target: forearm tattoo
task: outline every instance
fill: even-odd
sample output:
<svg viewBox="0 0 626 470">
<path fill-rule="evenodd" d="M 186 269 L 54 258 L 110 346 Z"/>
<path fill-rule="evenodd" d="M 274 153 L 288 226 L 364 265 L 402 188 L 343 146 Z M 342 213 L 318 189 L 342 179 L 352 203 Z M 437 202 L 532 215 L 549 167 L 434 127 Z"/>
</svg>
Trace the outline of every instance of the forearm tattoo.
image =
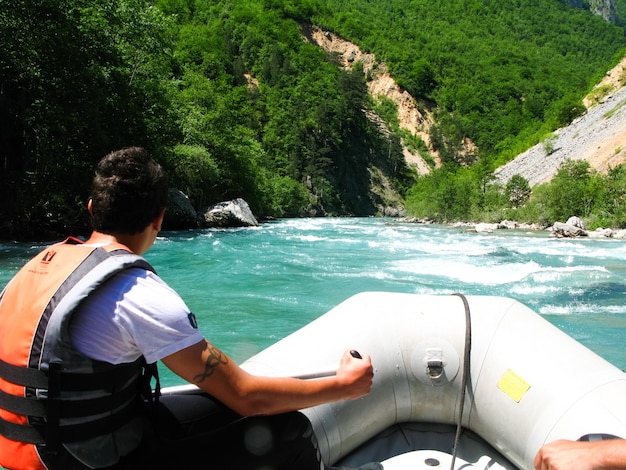
<svg viewBox="0 0 626 470">
<path fill-rule="evenodd" d="M 205 363 L 204 372 L 193 377 L 193 381 L 196 383 L 201 383 L 207 378 L 211 376 L 219 365 L 223 365 L 228 363 L 228 359 L 226 355 L 222 353 L 219 349 L 213 346 L 209 346 L 209 354 Z"/>
</svg>

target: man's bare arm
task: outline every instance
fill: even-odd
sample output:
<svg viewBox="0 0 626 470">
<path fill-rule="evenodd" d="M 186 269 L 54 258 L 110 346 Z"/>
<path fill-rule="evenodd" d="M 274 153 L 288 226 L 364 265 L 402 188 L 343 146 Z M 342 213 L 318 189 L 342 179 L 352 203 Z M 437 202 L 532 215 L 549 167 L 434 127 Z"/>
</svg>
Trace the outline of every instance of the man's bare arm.
<svg viewBox="0 0 626 470">
<path fill-rule="evenodd" d="M 337 376 L 308 380 L 302 380 L 290 378 L 276 378 L 257 376 L 248 373 L 208 341 L 204 340 L 163 359 L 164 364 L 174 372 L 186 380 L 196 385 L 238 413 L 246 416 L 264 414 L 274 414 L 296 410 L 332 401 L 357 398 L 368 393 L 371 388 L 373 377 L 373 371 L 370 357 L 364 354 L 361 359 L 353 358 L 347 350 L 342 357 Z"/>
<path fill-rule="evenodd" d="M 217 348 L 209 344 L 208 345 L 208 353 L 207 358 L 204 365 L 204 371 L 200 374 L 193 377 L 192 382 L 197 384 L 201 383 L 206 379 L 212 376 L 218 366 L 222 365 L 226 365 L 228 362 L 228 357 L 221 351 Z"/>
</svg>

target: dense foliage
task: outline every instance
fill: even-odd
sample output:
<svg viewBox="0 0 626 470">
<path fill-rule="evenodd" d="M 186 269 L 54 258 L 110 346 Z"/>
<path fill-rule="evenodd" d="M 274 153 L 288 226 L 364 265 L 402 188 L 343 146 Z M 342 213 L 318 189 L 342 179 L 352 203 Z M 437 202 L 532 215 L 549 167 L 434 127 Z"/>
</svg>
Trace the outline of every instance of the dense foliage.
<svg viewBox="0 0 626 470">
<path fill-rule="evenodd" d="M 601 227 L 626 228 L 626 165 L 620 165 L 610 170 L 607 175 L 602 175 L 591 168 L 588 162 L 570 160 L 563 163 L 551 182 L 538 185 L 531 190 L 526 180 L 518 174 L 510 179 L 504 187 L 479 170 L 479 165 L 470 168 L 446 168 L 422 179 L 409 190 L 407 197 L 407 210 L 416 217 L 430 219 L 441 222 L 452 221 L 482 221 L 495 223 L 505 220 L 514 220 L 524 223 L 533 223 L 547 227 L 557 221 L 566 222 L 572 215 L 582 218 L 589 230 Z"/>
<path fill-rule="evenodd" d="M 598 80 L 623 51 L 624 29 L 608 23 L 584 9 L 574 9 L 567 6 L 568 2 L 551 0 L 530 2 L 515 0 L 395 0 L 391 2 L 367 2 L 360 0 L 326 0 L 326 7 L 316 19 L 323 25 L 356 42 L 366 50 L 374 51 L 378 58 L 387 62 L 398 82 L 416 97 L 432 99 L 440 109 L 439 126 L 446 142 L 457 143 L 460 137 L 467 137 L 477 145 L 483 157 L 500 156 L 507 159 L 541 140 L 545 133 L 567 124 L 583 110 L 581 98 Z M 443 160 L 454 161 L 455 151 L 443 147 Z"/>
<path fill-rule="evenodd" d="M 244 197 L 259 216 L 374 215 L 385 202 L 371 191 L 372 182 L 387 178 L 401 195 L 416 181 L 403 160 L 399 129 L 386 102 L 368 98 L 365 77 L 359 63 L 352 70 L 342 71 L 333 56 L 302 40 L 302 28 L 314 23 L 346 36 L 388 63 L 399 83 L 439 114 L 431 136 L 445 164 L 429 178 L 421 178 L 411 192 L 410 207 L 433 205 L 443 219 L 470 218 L 478 207 L 488 207 L 508 197 L 522 205 L 527 193 L 522 182 L 497 194 L 489 184 L 492 169 L 580 112 L 580 98 L 621 53 L 624 31 L 582 10 L 570 9 L 561 0 L 520 1 L 402 0 L 247 0 L 238 2 L 185 0 L 0 0 L 0 235 L 41 238 L 86 228 L 85 204 L 94 163 L 107 152 L 130 144 L 148 147 L 169 172 L 172 184 L 189 195 L 196 208 L 234 197 Z M 468 137 L 477 144 L 478 152 L 469 159 L 458 152 L 459 139 Z M 373 108 L 385 118 L 388 132 L 366 117 Z"/>
<path fill-rule="evenodd" d="M 378 210 L 376 197 L 369 192 L 371 168 L 377 168 L 400 189 L 409 186 L 413 178 L 404 163 L 398 137 L 384 135 L 364 117 L 368 99 L 363 70 L 343 71 L 317 47 L 304 42 L 298 24 L 279 7 L 273 8 L 258 0 L 243 2 L 160 1 L 136 0 L 94 1 L 20 0 L 0 10 L 2 88 L 0 94 L 3 203 L 0 222 L 12 221 L 22 233 L 35 222 L 44 222 L 35 235 L 66 230 L 68 225 L 84 223 L 84 204 L 93 163 L 108 151 L 130 144 L 147 146 L 170 172 L 173 184 L 188 194 L 196 208 L 234 197 L 245 197 L 257 215 L 287 216 L 348 214 L 373 215 Z"/>
<path fill-rule="evenodd" d="M 17 225 L 17 235 L 45 236 L 56 228 L 63 232 L 84 224 L 84 203 L 95 160 L 114 147 L 136 144 L 156 148 L 171 145 L 177 138 L 168 93 L 170 85 L 172 43 L 167 21 L 160 11 L 137 2 L 118 2 L 78 0 L 0 0 L 0 157 L 0 198 L 0 223 L 4 228 L 11 223 Z"/>
</svg>

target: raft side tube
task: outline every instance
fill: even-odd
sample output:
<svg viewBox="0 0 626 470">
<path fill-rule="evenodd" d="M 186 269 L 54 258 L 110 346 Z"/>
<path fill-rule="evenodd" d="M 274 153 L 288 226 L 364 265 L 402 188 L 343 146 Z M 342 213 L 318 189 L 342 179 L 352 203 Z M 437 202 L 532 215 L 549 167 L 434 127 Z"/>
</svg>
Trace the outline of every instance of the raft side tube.
<svg viewBox="0 0 626 470">
<path fill-rule="evenodd" d="M 454 424 L 458 419 L 465 337 L 465 321 L 463 304 L 457 296 L 427 296 L 412 294 L 368 292 L 353 296 L 313 322 L 246 361 L 243 366 L 248 372 L 270 375 L 290 375 L 299 370 L 314 370 L 337 360 L 346 349 L 356 349 L 371 356 L 375 371 L 374 384 L 371 393 L 360 399 L 327 404 L 303 411 L 312 422 L 325 462 L 333 463 L 391 425 L 406 422 Z M 543 443 L 560 438 L 576 439 L 588 433 L 607 433 L 626 438 L 626 408 L 620 403 L 626 391 L 626 375 L 621 371 L 562 332 L 523 304 L 505 297 L 467 296 L 472 320 L 471 386 L 467 392 L 463 425 L 483 438 L 520 468 L 531 468 L 535 454 Z M 425 368 L 433 356 L 443 362 L 443 376 L 429 381 Z"/>
</svg>

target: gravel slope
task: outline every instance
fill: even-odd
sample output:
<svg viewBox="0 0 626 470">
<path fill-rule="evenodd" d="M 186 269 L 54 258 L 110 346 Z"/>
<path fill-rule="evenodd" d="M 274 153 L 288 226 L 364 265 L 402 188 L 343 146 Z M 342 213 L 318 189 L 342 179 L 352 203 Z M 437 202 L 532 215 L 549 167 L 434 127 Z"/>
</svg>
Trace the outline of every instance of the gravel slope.
<svg viewBox="0 0 626 470">
<path fill-rule="evenodd" d="M 560 165 L 567 160 L 588 160 L 591 166 L 604 174 L 608 169 L 626 161 L 626 87 L 622 87 L 607 97 L 600 103 L 588 110 L 586 114 L 576 119 L 570 125 L 555 132 L 556 139 L 552 141 L 553 152 L 548 156 L 543 142 L 521 154 L 512 161 L 496 170 L 496 178 L 504 185 L 514 174 L 519 174 L 528 180 L 531 186 L 548 181 L 555 175 Z"/>
</svg>

